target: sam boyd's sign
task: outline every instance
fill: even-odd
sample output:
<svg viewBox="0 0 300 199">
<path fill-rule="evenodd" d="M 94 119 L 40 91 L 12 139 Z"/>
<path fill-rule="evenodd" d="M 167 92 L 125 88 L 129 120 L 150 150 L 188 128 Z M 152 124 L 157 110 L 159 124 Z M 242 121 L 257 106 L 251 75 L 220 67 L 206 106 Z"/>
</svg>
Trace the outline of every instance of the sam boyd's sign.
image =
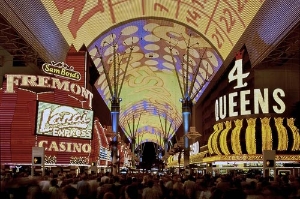
<svg viewBox="0 0 300 199">
<path fill-rule="evenodd" d="M 66 63 L 62 62 L 58 62 L 56 63 L 52 61 L 51 63 L 44 63 L 42 66 L 42 70 L 46 73 L 51 75 L 55 75 L 56 76 L 70 79 L 78 81 L 81 79 L 81 75 L 79 72 L 75 71 L 73 66 L 68 66 Z"/>
</svg>

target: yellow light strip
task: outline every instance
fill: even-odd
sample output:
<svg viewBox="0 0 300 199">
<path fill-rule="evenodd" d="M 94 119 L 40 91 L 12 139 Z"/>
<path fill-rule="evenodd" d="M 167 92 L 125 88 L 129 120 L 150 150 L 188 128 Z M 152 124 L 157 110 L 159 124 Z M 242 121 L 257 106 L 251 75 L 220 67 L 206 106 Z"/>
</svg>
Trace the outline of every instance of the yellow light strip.
<svg viewBox="0 0 300 199">
<path fill-rule="evenodd" d="M 256 122 L 256 118 L 248 118 L 250 119 L 246 119 L 248 126 L 247 126 L 245 135 L 246 139 L 246 149 L 249 155 L 250 154 L 256 154 L 256 145 L 255 130 Z"/>
<path fill-rule="evenodd" d="M 240 133 L 243 123 L 243 119 L 238 119 L 234 121 L 235 125 L 235 127 L 232 131 L 231 138 L 231 143 L 232 149 L 235 154 L 242 154 L 242 152 L 240 142 Z"/>
<path fill-rule="evenodd" d="M 229 155 L 230 154 L 227 143 L 227 137 L 228 133 L 232 126 L 231 123 L 231 121 L 226 121 L 225 124 L 225 129 L 221 132 L 220 139 L 220 144 L 221 150 L 225 155 Z"/>
<path fill-rule="evenodd" d="M 272 143 L 273 141 L 272 136 L 272 132 L 269 122 L 270 124 L 270 118 L 264 117 L 265 118 L 261 118 L 262 130 L 262 151 L 265 150 L 272 150 Z"/>
<path fill-rule="evenodd" d="M 201 152 L 197 154 L 190 156 L 190 163 L 199 163 L 203 162 L 203 161 L 204 156 L 208 153 L 208 150 Z M 170 167 L 177 167 L 179 166 L 178 161 L 176 158 L 174 161 L 174 154 L 172 157 L 171 155 L 168 159 L 168 161 L 167 166 Z M 182 167 L 182 164 L 181 165 Z"/>
<path fill-rule="evenodd" d="M 209 151 L 203 151 L 205 152 L 201 152 L 197 154 L 190 156 L 190 163 L 197 163 L 202 161 L 204 157 L 208 152 Z"/>
<path fill-rule="evenodd" d="M 191 157 L 191 162 L 197 162 L 230 161 L 262 161 L 262 154 L 256 154 L 256 149 L 257 145 L 255 137 L 256 119 L 258 118 L 250 118 L 246 120 L 248 125 L 247 126 L 245 134 L 246 142 L 246 149 L 248 154 L 242 154 L 241 148 L 240 135 L 243 123 L 243 119 L 234 120 L 235 127 L 232 131 L 231 136 L 231 141 L 232 149 L 235 154 L 229 154 L 225 154 L 226 148 L 229 149 L 226 140 L 226 131 L 232 127 L 230 121 L 225 122 L 225 128 L 222 132 L 223 123 L 218 123 L 213 126 L 214 131 L 209 138 L 208 145 L 202 147 L 207 147 L 210 154 L 216 154 L 216 149 L 220 143 L 221 151 L 226 155 L 216 155 L 208 157 L 202 158 L 198 157 Z M 262 150 L 272 150 L 273 143 L 272 134 L 272 130 L 270 126 L 270 118 L 264 117 L 266 118 L 260 118 L 261 122 L 262 142 Z M 278 134 L 278 151 L 283 151 L 288 149 L 288 135 L 286 127 L 283 124 L 283 118 L 274 118 L 275 124 Z M 287 118 L 287 124 L 291 130 L 293 134 L 293 142 L 292 151 L 300 150 L 300 135 L 299 130 L 294 124 L 295 118 Z M 300 155 L 295 155 L 283 154 L 281 155 L 276 155 L 276 161 L 300 161 Z M 216 135 L 221 131 L 220 140 Z M 174 164 L 179 164 L 175 162 Z"/>
<path fill-rule="evenodd" d="M 223 162 L 232 161 L 237 161 L 235 162 L 242 161 L 263 161 L 263 155 L 261 154 L 246 154 L 234 155 L 236 154 L 228 155 L 220 155 L 209 157 L 204 157 L 205 155 L 208 151 L 204 151 L 203 153 L 202 151 L 203 157 L 204 158 L 199 158 L 198 160 L 193 162 L 194 163 L 203 163 L 210 162 L 225 161 Z M 300 155 L 294 155 L 285 154 L 281 155 L 276 155 L 275 158 L 276 161 L 299 161 L 300 157 Z M 171 158 L 170 157 L 170 161 L 168 161 L 168 167 L 174 167 L 178 166 L 178 161 Z"/>
<path fill-rule="evenodd" d="M 234 155 L 226 155 L 207 157 L 203 158 L 203 162 L 208 162 L 225 161 L 262 161 L 263 159 L 263 155 L 261 154 L 242 154 L 238 155 L 232 154 Z M 275 158 L 276 161 L 299 161 L 300 157 L 300 155 L 295 155 L 284 154 L 280 155 L 276 155 Z"/>
<path fill-rule="evenodd" d="M 287 118 L 287 124 L 291 130 L 293 135 L 293 145 L 291 150 L 293 151 L 298 150 L 300 150 L 300 139 L 299 130 L 294 124 L 295 119 L 293 118 Z"/>
<path fill-rule="evenodd" d="M 219 149 L 218 146 L 219 145 L 218 140 L 219 134 L 223 129 L 223 123 L 218 123 L 218 129 L 214 134 L 213 136 L 212 134 L 212 147 L 215 154 L 220 155 L 222 154 Z"/>
<path fill-rule="evenodd" d="M 213 127 L 214 131 L 210 136 L 208 140 L 208 150 L 210 154 L 213 154 L 212 139 L 212 138 L 214 134 L 214 133 L 218 131 L 218 126 L 216 123 Z"/>
<path fill-rule="evenodd" d="M 280 151 L 287 150 L 288 146 L 288 136 L 286 128 L 283 125 L 283 118 L 281 117 L 277 117 L 279 118 L 274 118 L 278 136 L 278 145 L 277 150 Z"/>
</svg>

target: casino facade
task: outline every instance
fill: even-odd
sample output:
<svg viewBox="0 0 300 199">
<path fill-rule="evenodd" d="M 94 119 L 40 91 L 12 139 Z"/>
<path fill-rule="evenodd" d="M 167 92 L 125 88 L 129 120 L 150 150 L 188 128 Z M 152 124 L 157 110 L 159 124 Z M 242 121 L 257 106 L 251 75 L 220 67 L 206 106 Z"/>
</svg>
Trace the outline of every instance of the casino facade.
<svg viewBox="0 0 300 199">
<path fill-rule="evenodd" d="M 84 67 L 94 67 L 89 61 L 85 59 L 84 50 L 67 56 L 66 62 L 56 63 L 45 63 L 46 68 L 53 68 L 59 71 L 70 71 L 70 74 L 76 74 L 76 79 L 64 76 L 65 72 L 50 74 L 49 70 L 43 71 L 44 74 L 6 74 L 4 83 L 0 93 L 1 105 L 1 163 L 5 170 L 11 170 L 17 167 L 24 167 L 34 164 L 34 156 L 33 147 L 43 148 L 44 151 L 42 157 L 44 160 L 43 164 L 37 164 L 36 170 L 39 171 L 42 165 L 52 169 L 63 168 L 63 171 L 74 171 L 81 168 L 91 171 L 91 165 L 96 166 L 93 171 L 98 171 L 103 170 L 111 165 L 110 155 L 110 147 L 109 126 L 104 126 L 100 123 L 99 118 L 107 117 L 104 110 L 97 118 L 97 114 L 93 110 L 94 96 L 92 86 L 86 82 L 90 82 L 89 75 Z M 128 162 L 126 145 L 119 145 L 120 161 L 120 166 L 126 165 Z M 67 64 L 72 64 L 71 67 Z"/>
</svg>

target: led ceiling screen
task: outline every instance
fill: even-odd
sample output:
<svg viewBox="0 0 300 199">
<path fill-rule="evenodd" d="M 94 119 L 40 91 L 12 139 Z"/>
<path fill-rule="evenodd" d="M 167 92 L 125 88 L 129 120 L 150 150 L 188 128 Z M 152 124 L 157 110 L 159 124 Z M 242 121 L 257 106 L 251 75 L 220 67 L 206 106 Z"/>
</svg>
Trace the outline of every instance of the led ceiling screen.
<svg viewBox="0 0 300 199">
<path fill-rule="evenodd" d="M 172 22 L 159 19 L 143 19 L 124 24 L 111 29 L 105 34 L 101 36 L 90 45 L 89 50 L 91 56 L 99 72 L 100 76 L 95 85 L 105 102 L 110 106 L 110 100 L 112 97 L 108 83 L 109 81 L 112 86 L 111 90 L 115 89 L 120 90 L 121 103 L 120 124 L 126 134 L 130 138 L 137 137 L 137 143 L 150 141 L 160 143 L 165 139 L 170 139 L 182 122 L 182 106 L 180 99 L 185 99 L 185 85 L 190 89 L 190 96 L 196 102 L 201 95 L 202 91 L 205 87 L 207 82 L 222 64 L 222 60 L 212 46 L 198 34 L 184 26 Z M 189 84 L 185 84 L 186 79 Z"/>
<path fill-rule="evenodd" d="M 201 33 L 217 50 L 224 60 L 232 49 L 264 2 L 263 0 L 247 1 L 238 0 L 234 1 L 224 0 L 208 1 L 192 0 L 166 0 L 162 1 L 150 0 L 109 0 L 105 1 L 101 0 L 77 1 L 55 0 L 42 0 L 43 4 L 69 44 L 74 44 L 78 50 L 84 44 L 88 46 L 94 39 L 111 27 L 124 22 L 143 17 L 158 17 L 176 21 L 180 23 L 185 24 Z"/>
<path fill-rule="evenodd" d="M 168 0 L 163 1 L 147 0 L 113 0 L 104 1 L 100 0 L 80 1 L 43 0 L 41 1 L 68 43 L 78 49 L 84 44 L 88 47 L 90 53 L 100 74 L 99 78 L 95 85 L 108 106 L 111 95 L 108 85 L 108 80 L 114 86 L 121 90 L 121 105 L 120 124 L 129 139 L 136 137 L 139 143 L 147 141 L 152 141 L 162 144 L 164 138 L 169 139 L 182 123 L 182 113 L 180 99 L 185 97 L 187 90 L 192 97 L 194 102 L 198 100 L 210 79 L 216 73 L 239 39 L 262 5 L 264 1 L 235 1 L 221 0 L 214 1 L 182 0 L 178 1 Z M 103 67 L 107 69 L 108 75 L 104 75 Z M 113 42 L 115 46 L 115 53 L 112 47 Z M 99 61 L 102 55 L 103 62 Z M 114 53 L 118 58 L 114 58 Z"/>
</svg>

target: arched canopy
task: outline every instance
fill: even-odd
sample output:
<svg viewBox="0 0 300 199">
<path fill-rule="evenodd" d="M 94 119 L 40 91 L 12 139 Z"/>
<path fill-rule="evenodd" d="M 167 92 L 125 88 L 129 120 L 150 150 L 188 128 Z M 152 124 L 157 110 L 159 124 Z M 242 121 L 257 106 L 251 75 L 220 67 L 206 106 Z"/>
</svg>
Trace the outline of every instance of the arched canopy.
<svg viewBox="0 0 300 199">
<path fill-rule="evenodd" d="M 74 45 L 78 50 L 84 43 L 87 47 L 101 34 L 108 31 L 112 27 L 130 21 L 142 18 L 163 18 L 168 21 L 175 21 L 180 24 L 184 24 L 192 29 L 196 30 L 208 40 L 215 48 L 224 60 L 230 52 L 260 8 L 263 4 L 263 1 L 203 1 L 196 0 L 192 1 L 187 0 L 175 1 L 167 0 L 169 1 L 141 0 L 109 1 L 77 1 L 43 0 L 41 1 L 68 43 Z M 166 25 L 169 26 L 167 22 Z"/>
<path fill-rule="evenodd" d="M 189 57 L 189 86 L 193 80 L 193 74 L 197 73 L 194 86 L 190 93 L 194 96 L 194 101 L 197 101 L 201 94 L 200 89 L 205 86 L 207 79 L 213 75 L 222 64 L 222 60 L 212 46 L 202 37 L 196 32 L 185 26 L 167 20 L 150 18 L 132 21 L 111 29 L 96 39 L 89 47 L 89 51 L 100 74 L 99 80 L 94 84 L 108 106 L 112 97 L 109 88 L 107 79 L 104 69 L 108 71 L 108 77 L 113 85 L 116 83 L 121 91 L 120 97 L 122 97 L 120 119 L 120 124 L 129 139 L 134 136 L 138 136 L 137 142 L 148 141 L 152 141 L 163 145 L 164 139 L 170 139 L 182 123 L 180 98 L 184 98 L 181 92 L 179 84 L 184 85 L 185 68 L 181 64 L 185 62 L 186 56 L 185 57 L 187 47 L 190 46 Z M 121 69 L 116 75 L 120 77 L 115 83 L 114 69 L 115 65 Z M 116 50 L 119 56 L 114 55 L 114 43 L 117 47 Z M 122 86 L 121 82 L 124 77 L 124 82 Z M 113 59 L 117 59 L 116 63 Z M 165 125 L 169 128 L 165 129 Z"/>
<path fill-rule="evenodd" d="M 72 43 L 78 51 L 83 45 L 87 46 L 100 75 L 95 85 L 105 102 L 109 105 L 110 94 L 107 81 L 115 78 L 113 63 L 113 49 L 106 43 L 117 42 L 116 54 L 121 55 L 118 61 L 120 65 L 118 74 L 120 80 L 124 79 L 120 96 L 122 100 L 121 105 L 120 124 L 129 139 L 134 135 L 140 143 L 149 140 L 163 145 L 161 137 L 170 139 L 182 122 L 180 99 L 184 97 L 182 93 L 185 77 L 188 77 L 188 85 L 192 86 L 190 93 L 195 103 L 200 99 L 207 86 L 223 64 L 234 51 L 238 50 L 241 42 L 249 43 L 248 48 L 252 52 L 250 58 L 255 59 L 269 49 L 269 44 L 276 41 L 282 34 L 295 20 L 300 13 L 296 1 L 227 1 L 174 0 L 157 1 L 153 0 L 87 1 L 35 0 L 37 1 L 25 0 L 21 3 L 3 2 L 1 12 L 25 38 L 40 54 L 46 61 L 62 61 Z M 282 21 L 278 24 L 275 16 L 281 16 Z M 109 76 L 104 75 L 104 68 L 108 70 Z M 130 48 L 133 47 L 131 56 L 129 56 Z M 127 60 L 129 60 L 127 70 L 125 74 Z M 246 31 L 250 28 L 258 31 Z M 103 64 L 99 59 L 103 55 Z M 121 88 L 121 81 L 116 84 Z M 269 38 L 268 42 L 263 38 Z M 171 48 L 173 52 L 168 52 Z"/>
<path fill-rule="evenodd" d="M 111 98 L 107 79 L 122 88 L 120 96 L 122 100 L 121 105 L 120 124 L 128 138 L 137 137 L 137 142 L 152 141 L 163 145 L 163 140 L 171 138 L 182 122 L 180 98 L 184 98 L 180 84 L 184 87 L 184 82 L 187 74 L 185 68 L 181 67 L 184 61 L 188 61 L 189 84 L 192 88 L 190 94 L 195 95 L 193 101 L 197 101 L 201 94 L 201 89 L 205 89 L 206 80 L 216 73 L 229 53 L 263 3 L 252 2 L 246 3 L 241 2 L 217 1 L 213 3 L 198 1 L 166 1 L 158 2 L 153 0 L 141 1 L 128 1 L 112 2 L 96 1 L 92 3 L 81 1 L 76 4 L 65 1 L 51 1 L 43 0 L 42 2 L 68 43 L 79 49 L 83 43 L 87 46 L 91 55 L 100 74 L 99 80 L 94 84 L 108 106 Z M 114 82 L 116 75 L 114 67 L 118 61 L 121 70 L 117 75 L 122 79 L 125 74 L 123 86 L 122 81 Z M 168 121 L 169 129 L 165 132 L 160 117 Z M 127 61 L 129 57 L 130 47 L 134 47 L 126 70 Z M 113 53 L 123 54 L 116 61 Z M 130 129 L 135 117 L 140 119 L 135 122 L 136 126 Z M 107 69 L 109 77 L 105 76 L 103 68 Z M 114 53 L 113 44 L 117 45 Z M 192 84 L 195 74 L 197 77 Z M 103 56 L 103 63 L 99 58 Z M 190 47 L 190 52 L 186 51 Z"/>
</svg>

